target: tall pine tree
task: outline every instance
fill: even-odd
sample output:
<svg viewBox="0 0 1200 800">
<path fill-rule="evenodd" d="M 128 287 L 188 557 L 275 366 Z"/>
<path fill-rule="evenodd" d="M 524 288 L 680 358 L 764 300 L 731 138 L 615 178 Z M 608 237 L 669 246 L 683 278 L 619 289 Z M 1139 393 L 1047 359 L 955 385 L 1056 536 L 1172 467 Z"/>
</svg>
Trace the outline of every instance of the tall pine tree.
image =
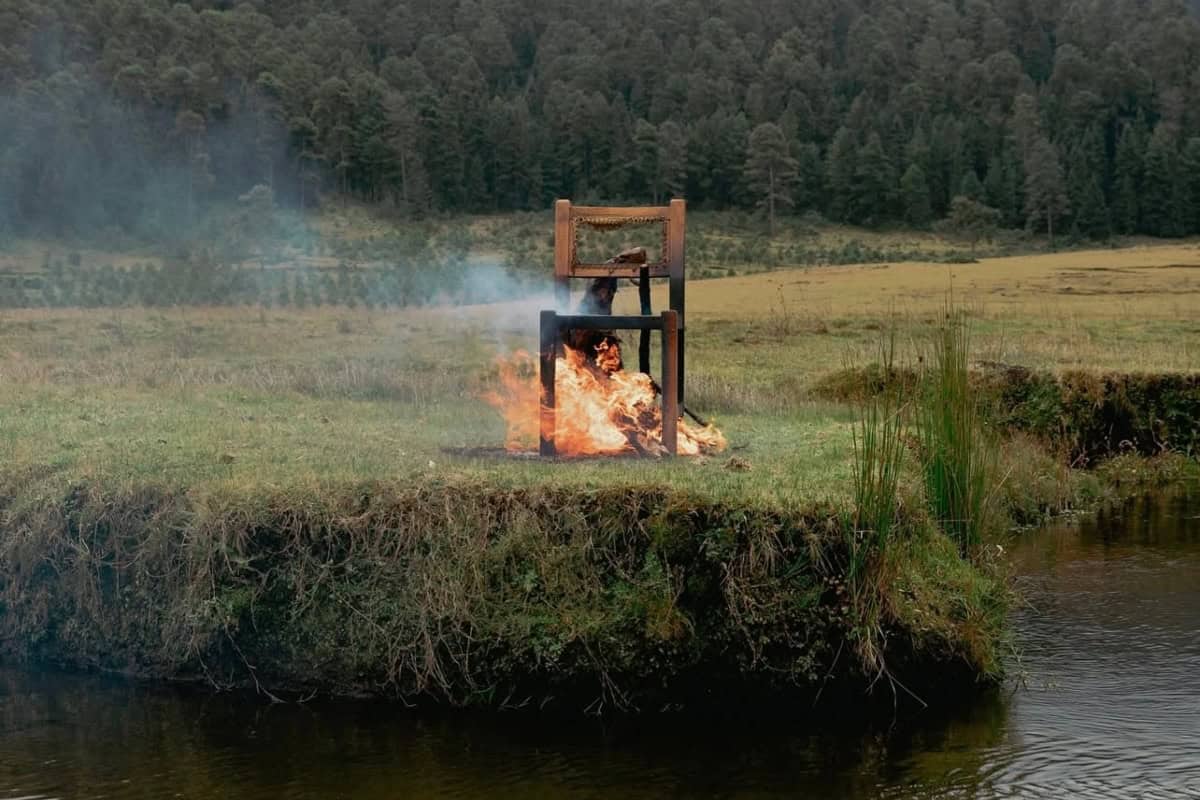
<svg viewBox="0 0 1200 800">
<path fill-rule="evenodd" d="M 1186 143 L 1183 149 L 1180 162 L 1180 169 L 1185 188 L 1184 228 L 1186 234 L 1194 234 L 1200 232 L 1200 137 L 1192 137 Z"/>
<path fill-rule="evenodd" d="M 1140 194 L 1143 182 L 1145 139 L 1142 125 L 1140 121 L 1125 126 L 1119 137 L 1115 156 L 1113 197 L 1111 206 L 1114 225 L 1118 233 L 1133 234 L 1141 231 L 1141 203 Z"/>
<path fill-rule="evenodd" d="M 1044 137 L 1038 137 L 1031 146 L 1025 169 L 1026 177 L 1025 192 L 1026 198 L 1025 207 L 1027 223 L 1032 230 L 1047 230 L 1052 248 L 1055 241 L 1055 226 L 1070 209 L 1063 172 L 1056 148 Z"/>
<path fill-rule="evenodd" d="M 929 189 L 924 171 L 919 164 L 913 163 L 908 168 L 900 180 L 900 192 L 903 215 L 906 222 L 916 228 L 926 228 L 932 220 L 932 210 L 930 202 Z"/>
<path fill-rule="evenodd" d="M 971 168 L 964 173 L 958 187 L 958 195 L 963 196 L 975 201 L 980 202 L 984 200 L 985 194 L 985 189 L 975 170 Z"/>
<path fill-rule="evenodd" d="M 999 154 L 993 157 L 989 162 L 985 185 L 985 195 L 988 205 L 998 210 L 1001 214 L 1001 223 L 1008 227 L 1020 227 L 1024 221 L 1024 171 L 1015 146 L 1010 142 L 1006 142 Z"/>
<path fill-rule="evenodd" d="M 643 118 L 635 122 L 632 136 L 634 147 L 634 162 L 632 166 L 634 192 L 641 196 L 650 198 L 653 202 L 658 203 L 661 197 L 657 175 L 658 153 L 658 129 Z"/>
<path fill-rule="evenodd" d="M 683 128 L 675 121 L 669 120 L 659 125 L 657 141 L 657 165 L 658 185 L 666 197 L 681 197 L 685 194 L 687 178 L 687 139 Z"/>
<path fill-rule="evenodd" d="M 795 147 L 795 156 L 797 163 L 797 177 L 792 194 L 797 210 L 819 209 L 825 193 L 824 188 L 825 184 L 820 149 L 815 143 L 805 142 Z"/>
<path fill-rule="evenodd" d="M 850 221 L 856 164 L 856 145 L 853 134 L 848 128 L 842 127 L 837 132 L 826 156 L 825 180 L 828 197 L 827 213 L 832 220 L 841 222 Z"/>
<path fill-rule="evenodd" d="M 750 136 L 745 171 L 747 188 L 757 199 L 757 204 L 767 215 L 770 234 L 774 235 L 776 228 L 776 214 L 779 206 L 792 206 L 791 188 L 797 178 L 797 161 L 790 155 L 787 141 L 781 128 L 773 123 L 763 123 L 755 128 Z"/>
<path fill-rule="evenodd" d="M 881 137 L 876 133 L 872 133 L 864 147 L 859 151 L 853 175 L 853 179 L 850 220 L 856 223 L 872 225 L 880 223 L 891 216 L 897 179 L 891 162 L 883 148 Z"/>
<path fill-rule="evenodd" d="M 1095 239 L 1106 239 L 1111 232 L 1109 214 L 1102 186 L 1104 171 L 1104 155 L 1102 142 L 1094 130 L 1077 141 L 1071 149 L 1067 173 L 1068 194 L 1072 211 L 1072 230 L 1075 235 Z"/>
<path fill-rule="evenodd" d="M 1180 203 L 1184 195 L 1182 177 L 1178 168 L 1178 157 L 1173 139 L 1165 126 L 1159 125 L 1151 136 L 1146 150 L 1144 180 L 1141 195 L 1143 224 L 1145 232 L 1156 236 L 1171 237 L 1183 235 L 1183 221 L 1181 217 Z"/>
</svg>

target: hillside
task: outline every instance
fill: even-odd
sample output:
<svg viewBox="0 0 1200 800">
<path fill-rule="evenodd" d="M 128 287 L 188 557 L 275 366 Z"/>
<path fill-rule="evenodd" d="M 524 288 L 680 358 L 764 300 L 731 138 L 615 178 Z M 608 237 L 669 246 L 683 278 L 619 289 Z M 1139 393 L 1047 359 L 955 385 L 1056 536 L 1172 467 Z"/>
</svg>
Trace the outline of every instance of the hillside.
<svg viewBox="0 0 1200 800">
<path fill-rule="evenodd" d="M 818 212 L 835 223 L 926 225 L 948 215 L 989 219 L 1003 226 L 1102 238 L 1112 233 L 1176 236 L 1200 232 L 1200 116 L 1188 99 L 1200 95 L 1200 24 L 1184 0 L 1082 0 L 1078 2 L 809 0 L 792 2 L 602 0 L 582 6 L 537 0 L 385 0 L 252 2 L 141 0 L 0 0 L 0 234 L 26 236 L 124 235 L 153 243 L 217 235 L 225 223 L 211 208 L 269 201 L 294 209 L 348 198 L 408 217 L 433 213 L 544 209 L 553 197 L 641 203 L 684 194 L 694 208 L 761 210 L 769 216 Z"/>
</svg>

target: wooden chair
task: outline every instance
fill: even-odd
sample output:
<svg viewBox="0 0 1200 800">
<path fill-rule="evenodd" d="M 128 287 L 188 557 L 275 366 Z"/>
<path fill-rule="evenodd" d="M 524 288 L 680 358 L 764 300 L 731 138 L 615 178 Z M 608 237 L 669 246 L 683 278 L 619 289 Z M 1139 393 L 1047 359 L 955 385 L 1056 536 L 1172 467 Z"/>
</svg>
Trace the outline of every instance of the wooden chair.
<svg viewBox="0 0 1200 800">
<path fill-rule="evenodd" d="M 665 207 L 617 207 L 573 206 L 569 200 L 557 200 L 555 208 L 555 282 L 558 305 L 565 310 L 570 303 L 570 280 L 611 277 L 638 279 L 641 316 L 593 316 L 543 311 L 540 320 L 540 367 L 542 391 L 540 414 L 540 454 L 555 456 L 556 409 L 555 396 L 556 361 L 563 331 L 574 329 L 635 329 L 640 331 L 639 364 L 640 370 L 649 375 L 650 330 L 662 331 L 662 400 L 663 418 L 662 441 L 667 452 L 673 455 L 677 449 L 677 423 L 683 401 L 684 363 L 685 204 L 682 199 L 674 199 Z M 578 253 L 578 228 L 582 226 L 605 230 L 657 222 L 662 227 L 662 244 L 659 260 L 653 263 L 628 263 L 613 261 L 598 264 L 581 262 Z M 650 282 L 652 278 L 669 278 L 669 308 L 658 315 L 651 313 Z"/>
<path fill-rule="evenodd" d="M 668 206 L 638 207 L 575 206 L 569 200 L 557 200 L 555 207 L 555 274 L 556 296 L 560 307 L 565 309 L 570 301 L 570 279 L 609 277 L 638 279 L 642 315 L 651 316 L 649 278 L 669 278 L 668 308 L 677 314 L 677 396 L 681 407 L 684 399 L 685 365 L 685 256 L 686 202 L 681 199 L 672 199 Z M 578 258 L 578 228 L 583 226 L 606 230 L 658 222 L 663 230 L 659 261 L 650 264 L 584 263 Z M 649 332 L 644 330 L 639 347 L 639 370 L 649 374 Z"/>
</svg>

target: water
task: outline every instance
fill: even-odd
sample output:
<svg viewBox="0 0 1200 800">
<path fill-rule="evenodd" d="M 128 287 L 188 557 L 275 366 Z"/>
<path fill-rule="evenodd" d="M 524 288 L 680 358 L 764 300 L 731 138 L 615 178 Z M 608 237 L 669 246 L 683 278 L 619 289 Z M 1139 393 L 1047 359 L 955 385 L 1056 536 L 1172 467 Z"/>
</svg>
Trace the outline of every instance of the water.
<svg viewBox="0 0 1200 800">
<path fill-rule="evenodd" d="M 582 721 L 569 724 L 513 715 L 420 717 L 393 705 L 348 702 L 268 707 L 244 696 L 214 695 L 91 677 L 0 670 L 0 798 L 333 798 L 512 797 L 516 798 L 785 797 L 913 798 L 1036 797 L 1121 798 L 1200 797 L 1200 496 L 1199 492 L 1160 502 L 1134 504 L 1120 513 L 1030 535 L 1014 550 L 1028 607 L 1016 614 L 1026 685 L 970 702 L 948 713 L 907 716 L 887 725 L 837 724 L 834 708 L 817 708 L 818 726 L 685 723 L 675 720 Z"/>
</svg>

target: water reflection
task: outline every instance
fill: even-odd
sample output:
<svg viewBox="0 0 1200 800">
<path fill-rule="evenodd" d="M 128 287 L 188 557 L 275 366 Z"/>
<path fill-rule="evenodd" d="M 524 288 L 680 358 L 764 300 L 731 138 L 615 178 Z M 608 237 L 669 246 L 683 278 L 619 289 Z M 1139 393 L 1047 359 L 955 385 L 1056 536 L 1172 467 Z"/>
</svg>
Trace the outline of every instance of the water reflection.
<svg viewBox="0 0 1200 800">
<path fill-rule="evenodd" d="M 1028 689 L 1013 706 L 1010 725 L 1019 734 L 1004 778 L 1017 786 L 1058 786 L 1080 796 L 1177 796 L 1186 791 L 1200 793 L 1200 695 L 1196 680 L 1200 673 L 1200 505 L 1195 495 L 1185 493 L 1165 501 L 1141 500 L 1118 512 L 1083 521 L 1078 530 L 1064 529 L 1033 537 L 1020 553 L 1023 590 L 1032 605 L 1016 619 L 1027 655 Z"/>
<path fill-rule="evenodd" d="M 880 785 L 942 778 L 943 764 L 923 757 L 943 752 L 957 769 L 981 775 L 981 755 L 1005 730 L 1004 703 L 986 703 L 958 717 L 865 732 L 859 724 L 841 732 L 827 720 L 810 733 L 774 724 L 767 730 L 740 724 L 726 731 L 677 724 L 679 720 L 549 723 L 514 716 L 495 718 L 416 718 L 393 706 L 347 703 L 246 708 L 246 698 L 166 691 L 102 679 L 0 672 L 0 796 L 40 794 L 67 797 L 227 797 L 270 798 L 362 797 L 770 797 L 805 792 L 820 796 L 873 796 Z M 797 714 L 825 714 L 831 711 L 800 709 Z"/>
<path fill-rule="evenodd" d="M 522 717 L 416 716 L 396 706 L 365 703 L 315 703 L 304 706 L 265 706 L 241 696 L 215 696 L 98 678 L 0 670 L 0 800 L 17 796 L 159 798 L 640 797 L 1150 797 L 1200 793 L 1200 693 L 1192 685 L 1200 670 L 1200 502 L 1184 496 L 1164 503 L 1145 503 L 1071 527 L 1028 535 L 1017 548 L 1021 585 L 1031 605 L 1017 614 L 1028 688 L 985 698 L 938 716 L 926 713 L 885 726 L 838 725 L 834 708 L 797 709 L 794 725 L 707 725 L 671 719 L 567 724 Z"/>
</svg>

